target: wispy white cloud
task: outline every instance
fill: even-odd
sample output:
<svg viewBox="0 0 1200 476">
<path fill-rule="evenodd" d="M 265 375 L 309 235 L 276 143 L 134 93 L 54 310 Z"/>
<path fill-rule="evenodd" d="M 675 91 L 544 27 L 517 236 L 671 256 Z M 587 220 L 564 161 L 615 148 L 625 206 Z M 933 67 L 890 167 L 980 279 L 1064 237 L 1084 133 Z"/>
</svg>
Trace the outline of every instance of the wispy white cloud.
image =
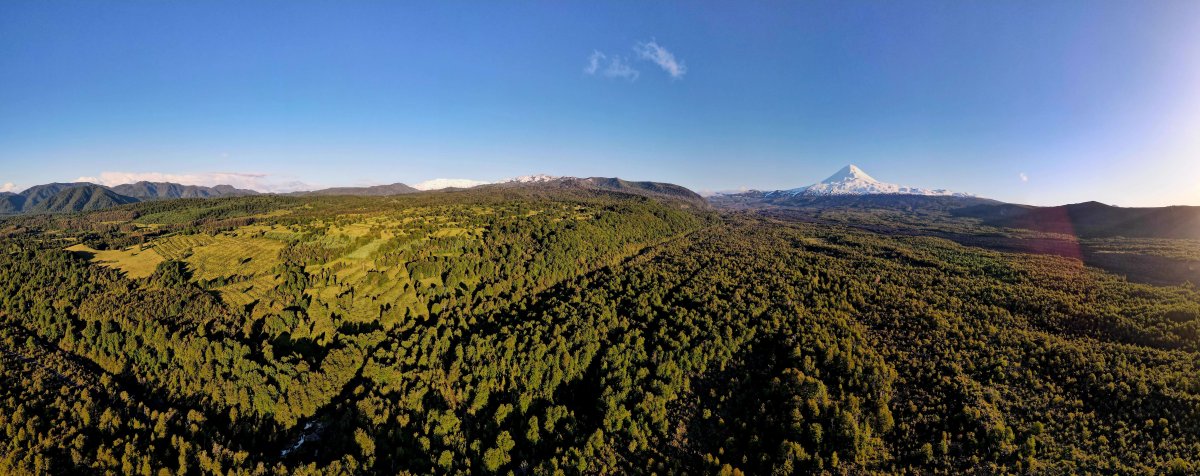
<svg viewBox="0 0 1200 476">
<path fill-rule="evenodd" d="M 640 76 L 640 72 L 629 65 L 623 57 L 616 56 L 610 59 L 608 66 L 604 69 L 604 75 L 611 78 L 621 78 L 630 81 L 634 81 Z"/>
<path fill-rule="evenodd" d="M 610 78 L 619 78 L 631 81 L 635 81 L 640 76 L 640 72 L 632 67 L 624 57 L 615 55 L 611 56 L 605 54 L 599 51 L 594 51 L 589 57 L 588 62 L 583 71 L 589 75 L 594 75 L 598 74 Z"/>
<path fill-rule="evenodd" d="M 156 172 L 131 172 L 105 171 L 96 176 L 85 176 L 77 178 L 76 182 L 89 182 L 107 186 L 112 186 L 142 181 L 157 182 L 170 182 L 191 185 L 211 186 L 220 185 L 230 185 L 237 188 L 251 189 L 262 192 L 287 192 L 299 190 L 309 190 L 315 188 L 307 183 L 294 180 L 288 180 L 261 173 L 219 172 L 209 172 L 180 174 Z"/>
<path fill-rule="evenodd" d="M 422 191 L 429 190 L 434 190 L 446 188 L 468 188 L 491 183 L 491 182 L 469 179 L 460 179 L 438 178 L 420 182 L 412 185 L 412 187 Z"/>
<path fill-rule="evenodd" d="M 589 58 L 587 66 L 585 66 L 584 71 L 586 74 L 593 75 L 599 70 L 600 64 L 606 57 L 606 55 L 596 49 Z"/>
<path fill-rule="evenodd" d="M 654 40 L 647 42 L 639 42 L 634 46 L 634 50 L 639 58 L 653 62 L 660 67 L 674 79 L 680 79 L 686 74 L 687 70 L 686 66 L 683 61 L 677 59 L 675 55 L 660 45 Z"/>
<path fill-rule="evenodd" d="M 0 192 L 11 192 L 15 190 L 16 186 L 11 182 L 6 182 L 2 185 L 0 185 Z"/>
<path fill-rule="evenodd" d="M 1027 182 L 1029 181 L 1029 177 L 1024 172 L 1020 172 L 1019 175 L 1019 177 L 1022 182 Z"/>
<path fill-rule="evenodd" d="M 633 82 L 640 76 L 640 72 L 624 57 L 619 55 L 607 54 L 598 50 L 594 50 L 589 57 L 583 69 L 584 73 L 590 75 L 600 75 L 610 78 L 620 78 Z M 636 59 L 653 62 L 669 75 L 673 79 L 681 79 L 687 72 L 686 65 L 671 52 L 653 40 L 646 42 L 636 42 L 632 48 Z"/>
</svg>

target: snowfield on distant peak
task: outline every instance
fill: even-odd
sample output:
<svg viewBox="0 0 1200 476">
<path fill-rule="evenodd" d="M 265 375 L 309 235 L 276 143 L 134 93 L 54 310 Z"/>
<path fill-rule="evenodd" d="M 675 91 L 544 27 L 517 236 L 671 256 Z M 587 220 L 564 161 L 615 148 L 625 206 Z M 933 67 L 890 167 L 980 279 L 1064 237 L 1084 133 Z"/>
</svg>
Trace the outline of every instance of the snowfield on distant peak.
<svg viewBox="0 0 1200 476">
<path fill-rule="evenodd" d="M 821 182 L 809 186 L 786 190 L 781 190 L 767 193 L 766 196 L 795 196 L 799 195 L 808 196 L 856 195 L 885 194 L 973 197 L 974 195 L 954 192 L 943 189 L 928 189 L 898 185 L 879 181 L 867 174 L 861 169 L 854 165 L 847 165 L 833 175 Z"/>
</svg>

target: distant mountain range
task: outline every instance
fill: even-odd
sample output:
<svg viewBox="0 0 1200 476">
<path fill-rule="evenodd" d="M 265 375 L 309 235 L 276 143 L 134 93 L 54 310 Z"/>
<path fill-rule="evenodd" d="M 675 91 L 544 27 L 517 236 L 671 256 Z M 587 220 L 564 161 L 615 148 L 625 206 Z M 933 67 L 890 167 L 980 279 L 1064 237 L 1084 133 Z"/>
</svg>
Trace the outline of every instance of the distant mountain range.
<svg viewBox="0 0 1200 476">
<path fill-rule="evenodd" d="M 746 192 L 709 196 L 709 202 L 722 209 L 766 209 L 821 210 L 837 208 L 912 210 L 947 212 L 955 216 L 979 219 L 985 225 L 1049 232 L 1081 237 L 1110 237 L 1114 236 L 1200 239 L 1200 207 L 1179 206 L 1148 208 L 1122 208 L 1094 202 L 1048 207 L 1011 204 L 941 189 L 924 189 L 881 182 L 854 165 L 848 165 L 818 184 L 786 190 Z"/>
<path fill-rule="evenodd" d="M 74 183 L 53 183 L 33 186 L 19 193 L 0 192 L 0 215 L 30 213 L 57 213 L 91 211 L 131 203 L 144 201 L 185 198 L 214 198 L 235 196 L 258 195 L 257 191 L 240 189 L 227 185 L 220 185 L 209 187 L 161 182 L 140 182 L 109 187 L 85 182 Z"/>
<path fill-rule="evenodd" d="M 504 190 L 570 190 L 627 194 L 675 202 L 698 208 L 751 209 L 770 208 L 819 211 L 834 208 L 913 210 L 947 212 L 955 216 L 978 219 L 984 225 L 1026 229 L 1085 237 L 1123 236 L 1200 239 L 1200 207 L 1121 208 L 1095 202 L 1049 207 L 1010 204 L 946 190 L 909 187 L 878 181 L 854 165 L 848 165 L 824 181 L 804 187 L 766 192 L 760 191 L 714 195 L 707 200 L 689 189 L 675 184 L 601 177 L 558 177 L 541 174 L 524 176 L 468 188 L 475 191 Z M 85 182 L 44 184 L 31 187 L 19 193 L 0 192 L 0 214 L 84 212 L 144 201 L 190 198 L 200 199 L 257 195 L 261 192 L 220 185 L 211 187 L 164 182 L 142 182 L 107 187 Z M 388 185 L 331 188 L 285 194 L 295 196 L 386 196 L 417 193 L 441 193 L 465 188 L 447 188 L 423 192 L 402 182 Z"/>
<path fill-rule="evenodd" d="M 108 187 L 85 182 L 71 183 L 55 183 L 33 186 L 19 193 L 0 192 L 0 215 L 32 213 L 58 213 L 91 211 L 135 202 L 187 198 L 215 198 L 260 195 L 258 191 L 235 188 L 227 184 L 210 187 L 164 182 L 143 182 Z M 679 201 L 703 208 L 709 206 L 703 198 L 685 187 L 667 183 L 636 181 L 598 177 L 584 178 L 531 175 L 473 187 L 481 190 L 515 188 L 572 189 L 621 193 Z M 417 193 L 422 191 L 402 183 L 360 187 L 340 187 L 288 193 L 291 196 L 386 196 Z M 461 188 L 446 188 L 437 191 L 462 190 Z"/>
<path fill-rule="evenodd" d="M 898 185 L 877 180 L 855 165 L 849 164 L 819 183 L 791 189 L 768 191 L 753 190 L 745 192 L 717 194 L 708 198 L 712 204 L 726 208 L 752 208 L 775 207 L 810 208 L 880 208 L 905 209 L 917 208 L 946 210 L 975 205 L 1001 203 L 965 193 L 954 192 L 942 189 L 929 189 Z"/>
<path fill-rule="evenodd" d="M 216 198 L 220 197 L 258 195 L 257 191 L 245 189 L 238 189 L 228 185 L 219 185 L 212 187 L 193 185 L 185 185 L 167 182 L 150 182 L 142 181 L 137 183 L 118 185 L 110 188 L 116 193 L 141 200 L 150 200 L 184 198 Z"/>
<path fill-rule="evenodd" d="M 290 193 L 287 195 L 306 196 L 386 196 L 420 192 L 419 190 L 403 183 L 396 183 L 388 185 L 369 186 L 363 187 L 342 187 L 330 188 L 312 191 L 303 191 Z"/>
<path fill-rule="evenodd" d="M 0 193 L 0 214 L 33 213 L 52 213 L 100 209 L 140 201 L 137 199 L 119 194 L 105 187 L 87 183 L 52 183 L 32 187 L 18 194 L 10 193 Z"/>
<path fill-rule="evenodd" d="M 523 188 L 528 189 L 562 189 L 587 190 L 631 194 L 652 198 L 679 201 L 700 208 L 708 208 L 709 204 L 702 196 L 683 186 L 668 183 L 644 181 L 629 181 L 618 178 L 596 177 L 581 178 L 577 177 L 556 177 L 545 175 L 530 175 L 475 187 L 482 190 Z"/>
</svg>

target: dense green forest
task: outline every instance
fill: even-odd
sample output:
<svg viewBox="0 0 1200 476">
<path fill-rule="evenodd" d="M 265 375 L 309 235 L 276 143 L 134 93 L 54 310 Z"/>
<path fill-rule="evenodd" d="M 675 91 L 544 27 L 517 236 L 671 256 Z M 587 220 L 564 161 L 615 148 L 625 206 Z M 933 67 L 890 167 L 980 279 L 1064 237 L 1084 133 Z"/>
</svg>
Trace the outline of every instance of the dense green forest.
<svg viewBox="0 0 1200 476">
<path fill-rule="evenodd" d="M 1143 284 L 1073 257 L 986 245 L 988 239 L 1042 239 L 943 212 L 849 210 L 802 214 L 710 210 L 690 202 L 593 190 L 498 189 L 385 197 L 250 197 L 143 202 L 89 213 L 10 217 L 0 221 L 0 474 L 1029 474 L 1194 474 L 1200 470 L 1200 292 L 1186 282 Z M 1108 253 L 1137 252 L 1185 263 L 1200 256 L 1194 241 L 1103 239 L 1087 245 Z"/>
</svg>

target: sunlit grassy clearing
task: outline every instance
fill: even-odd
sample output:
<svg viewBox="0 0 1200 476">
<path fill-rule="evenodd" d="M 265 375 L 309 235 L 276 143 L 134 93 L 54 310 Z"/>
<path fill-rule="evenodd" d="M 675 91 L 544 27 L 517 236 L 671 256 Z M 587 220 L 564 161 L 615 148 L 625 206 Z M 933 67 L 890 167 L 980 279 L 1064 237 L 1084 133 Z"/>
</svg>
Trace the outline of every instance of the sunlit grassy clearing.
<svg viewBox="0 0 1200 476">
<path fill-rule="evenodd" d="M 141 278 L 151 275 L 164 258 L 152 248 L 141 250 L 137 246 L 128 248 L 124 250 L 96 250 L 81 243 L 66 248 L 67 251 L 87 253 L 91 256 L 90 260 L 94 263 L 108 267 L 115 268 L 125 273 L 127 277 L 134 279 Z"/>
<path fill-rule="evenodd" d="M 386 238 L 379 238 L 372 241 L 346 255 L 346 257 L 350 259 L 365 259 L 368 257 L 382 245 L 389 240 Z"/>
<path fill-rule="evenodd" d="M 244 306 L 256 300 L 260 300 L 264 298 L 268 292 L 278 284 L 279 280 L 275 275 L 267 274 L 261 274 L 248 281 L 230 284 L 217 289 L 221 294 L 223 300 L 230 305 L 239 306 Z"/>
<path fill-rule="evenodd" d="M 276 240 L 261 238 L 232 237 L 220 235 L 211 243 L 193 248 L 191 255 L 184 260 L 194 267 L 195 278 L 208 279 L 233 275 L 254 275 L 269 270 L 277 264 L 280 250 L 284 248 L 284 243 Z"/>
<path fill-rule="evenodd" d="M 201 234 L 189 235 L 176 235 L 152 241 L 153 248 L 163 257 L 184 261 L 190 264 L 196 279 L 212 279 L 223 276 L 242 275 L 252 275 L 269 269 L 277 264 L 279 252 L 285 245 L 283 241 L 268 238 L 250 237 L 265 231 L 261 229 L 240 230 L 230 235 L 225 234 L 214 236 Z"/>
</svg>

